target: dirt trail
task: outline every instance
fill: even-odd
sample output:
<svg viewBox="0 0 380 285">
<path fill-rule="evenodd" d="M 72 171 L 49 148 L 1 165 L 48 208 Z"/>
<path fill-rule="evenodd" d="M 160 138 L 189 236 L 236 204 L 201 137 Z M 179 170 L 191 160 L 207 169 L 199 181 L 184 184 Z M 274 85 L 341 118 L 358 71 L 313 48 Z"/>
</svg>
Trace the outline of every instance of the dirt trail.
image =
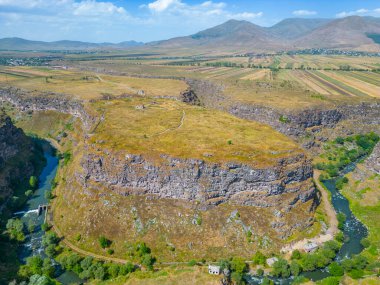
<svg viewBox="0 0 380 285">
<path fill-rule="evenodd" d="M 186 114 L 184 110 L 182 110 L 182 116 L 180 122 L 178 126 L 174 128 L 169 128 L 161 132 L 155 134 L 150 137 L 152 137 L 161 135 L 170 131 L 174 131 L 180 129 L 182 126 L 184 122 Z"/>
<path fill-rule="evenodd" d="M 338 222 L 335 211 L 331 203 L 330 203 L 327 190 L 323 187 L 318 179 L 320 172 L 315 170 L 313 176 L 315 183 L 317 187 L 321 193 L 322 197 L 322 202 L 329 221 L 329 227 L 326 232 L 319 235 L 313 238 L 308 239 L 304 239 L 293 244 L 287 245 L 280 250 L 285 253 L 291 253 L 295 250 L 303 250 L 308 243 L 314 243 L 320 245 L 325 242 L 334 239 L 334 235 L 338 232 Z"/>
<path fill-rule="evenodd" d="M 74 251 L 82 255 L 86 256 L 90 256 L 96 259 L 100 260 L 113 262 L 117 263 L 126 264 L 127 262 L 128 261 L 123 259 L 117 258 L 104 256 L 100 255 L 90 252 L 83 250 L 74 245 L 64 237 L 58 228 L 53 224 L 53 230 L 61 239 L 62 237 L 62 242 L 68 247 Z"/>
</svg>

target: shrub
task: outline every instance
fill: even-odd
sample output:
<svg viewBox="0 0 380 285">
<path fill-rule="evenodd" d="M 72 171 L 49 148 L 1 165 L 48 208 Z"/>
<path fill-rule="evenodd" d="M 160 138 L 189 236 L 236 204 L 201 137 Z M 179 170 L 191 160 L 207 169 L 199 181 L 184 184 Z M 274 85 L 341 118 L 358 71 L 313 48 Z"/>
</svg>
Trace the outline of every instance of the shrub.
<svg viewBox="0 0 380 285">
<path fill-rule="evenodd" d="M 299 250 L 294 250 L 292 253 L 291 257 L 292 261 L 294 259 L 299 259 L 301 258 L 301 254 Z"/>
<path fill-rule="evenodd" d="M 147 269 L 152 270 L 153 270 L 153 266 L 155 262 L 155 258 L 150 255 L 152 254 L 146 254 L 142 257 L 141 262 L 141 264 L 145 266 Z"/>
<path fill-rule="evenodd" d="M 299 266 L 298 262 L 294 261 L 292 261 L 290 265 L 290 271 L 293 276 L 298 276 L 301 271 L 301 267 Z"/>
<path fill-rule="evenodd" d="M 98 240 L 100 245 L 103 249 L 108 248 L 111 244 L 112 242 L 104 236 L 100 236 Z"/>
<path fill-rule="evenodd" d="M 6 231 L 11 239 L 14 240 L 21 242 L 23 242 L 25 239 L 24 229 L 24 225 L 22 221 L 18 219 L 9 219 L 7 222 L 6 227 Z"/>
<path fill-rule="evenodd" d="M 341 266 L 336 262 L 332 262 L 328 267 L 328 269 L 331 275 L 334 276 L 342 276 L 344 275 L 344 271 L 342 267 L 343 266 Z"/>
<path fill-rule="evenodd" d="M 30 197 L 33 195 L 33 190 L 28 190 L 25 192 L 25 196 L 29 198 Z"/>
<path fill-rule="evenodd" d="M 245 282 L 243 278 L 243 274 L 239 272 L 232 272 L 231 277 L 231 278 L 234 282 L 234 284 L 239 285 L 245 284 Z"/>
<path fill-rule="evenodd" d="M 266 257 L 262 252 L 258 251 L 257 251 L 253 257 L 253 259 L 252 259 L 254 264 L 259 265 L 265 265 L 266 263 Z"/>
<path fill-rule="evenodd" d="M 190 260 L 188 263 L 189 266 L 195 266 L 196 265 L 196 261 L 193 259 L 194 260 Z"/>
<path fill-rule="evenodd" d="M 114 249 L 109 249 L 108 248 L 107 253 L 110 255 L 114 254 Z"/>
<path fill-rule="evenodd" d="M 120 267 L 118 264 L 112 264 L 114 263 L 110 264 L 107 271 L 109 275 L 113 278 L 115 278 L 119 275 Z"/>
<path fill-rule="evenodd" d="M 338 232 L 335 237 L 335 240 L 342 243 L 342 241 L 343 243 L 345 238 L 343 232 Z"/>
<path fill-rule="evenodd" d="M 259 276 L 263 276 L 264 274 L 264 270 L 261 268 L 259 268 L 256 272 L 257 275 Z"/>
<path fill-rule="evenodd" d="M 241 274 L 245 273 L 248 269 L 248 267 L 243 258 L 238 257 L 234 257 L 231 261 L 231 270 L 234 272 L 241 273 Z"/>
<path fill-rule="evenodd" d="M 29 185 L 34 189 L 36 189 L 38 185 L 38 178 L 35 176 L 31 176 L 29 180 Z"/>
<path fill-rule="evenodd" d="M 354 279 L 359 279 L 363 277 L 364 275 L 364 271 L 360 269 L 353 269 L 352 271 L 348 273 L 349 276 Z"/>
<path fill-rule="evenodd" d="M 290 271 L 289 265 L 286 260 L 282 259 L 280 259 L 273 264 L 272 274 L 277 277 L 281 277 L 285 278 L 289 277 L 291 272 Z"/>
<path fill-rule="evenodd" d="M 283 123 L 289 123 L 290 121 L 291 120 L 287 117 L 288 116 L 282 115 L 279 117 L 279 121 Z"/>
<path fill-rule="evenodd" d="M 368 248 L 370 246 L 370 242 L 367 238 L 363 238 L 360 243 L 361 243 L 361 244 L 364 248 Z"/>
<path fill-rule="evenodd" d="M 345 221 L 346 221 L 346 215 L 344 213 L 340 212 L 337 214 L 338 224 L 338 228 L 341 230 L 343 230 Z"/>
</svg>

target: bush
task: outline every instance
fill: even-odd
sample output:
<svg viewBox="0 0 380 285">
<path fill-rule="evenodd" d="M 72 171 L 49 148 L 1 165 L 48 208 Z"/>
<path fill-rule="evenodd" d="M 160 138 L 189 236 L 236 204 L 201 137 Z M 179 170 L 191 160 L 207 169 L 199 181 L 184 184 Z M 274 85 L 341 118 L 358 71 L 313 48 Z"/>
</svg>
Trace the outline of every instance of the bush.
<svg viewBox="0 0 380 285">
<path fill-rule="evenodd" d="M 353 269 L 352 271 L 348 273 L 349 276 L 354 279 L 359 279 L 363 277 L 364 275 L 364 271 L 360 269 Z"/>
<path fill-rule="evenodd" d="M 264 270 L 261 268 L 259 268 L 256 272 L 257 275 L 259 276 L 263 276 L 264 274 Z"/>
<path fill-rule="evenodd" d="M 114 263 L 110 264 L 107 271 L 109 275 L 113 278 L 115 278 L 119 275 L 120 267 L 118 264 L 112 264 Z"/>
<path fill-rule="evenodd" d="M 28 190 L 25 192 L 25 196 L 29 198 L 30 197 L 33 195 L 33 190 Z"/>
<path fill-rule="evenodd" d="M 34 189 L 36 189 L 38 185 L 38 178 L 35 176 L 31 176 L 29 180 L 29 185 Z"/>
<path fill-rule="evenodd" d="M 234 284 L 239 285 L 245 284 L 245 282 L 243 278 L 243 274 L 239 272 L 232 272 L 231 277 L 232 281 L 234 281 Z"/>
<path fill-rule="evenodd" d="M 194 260 L 190 260 L 188 263 L 189 266 L 195 266 L 196 264 L 196 260 L 192 259 Z"/>
<path fill-rule="evenodd" d="M 44 223 L 41 225 L 41 229 L 46 232 L 46 231 L 50 230 L 51 227 L 48 225 L 50 224 Z"/>
<path fill-rule="evenodd" d="M 317 285 L 339 285 L 340 283 L 340 278 L 338 277 L 329 277 L 325 278 L 317 282 Z"/>
<path fill-rule="evenodd" d="M 291 258 L 292 260 L 297 259 L 297 260 L 301 258 L 301 254 L 299 250 L 294 250 L 292 253 Z"/>
<path fill-rule="evenodd" d="M 254 264 L 258 265 L 262 265 L 265 266 L 266 262 L 266 257 L 262 252 L 258 251 L 257 251 L 253 257 L 252 259 Z"/>
<path fill-rule="evenodd" d="M 361 243 L 361 244 L 364 248 L 368 248 L 370 246 L 370 242 L 367 238 L 363 238 L 360 243 Z"/>
<path fill-rule="evenodd" d="M 245 273 L 248 269 L 248 267 L 243 258 L 238 257 L 234 257 L 231 261 L 231 270 L 234 272 L 241 273 L 241 274 Z"/>
<path fill-rule="evenodd" d="M 23 242 L 25 239 L 24 229 L 24 225 L 22 221 L 18 219 L 9 219 L 7 222 L 6 227 L 6 231 L 11 239 L 14 240 L 21 242 Z"/>
<path fill-rule="evenodd" d="M 135 270 L 135 266 L 130 262 L 127 262 L 126 264 L 120 267 L 119 274 L 120 275 L 124 276 L 134 271 Z"/>
<path fill-rule="evenodd" d="M 285 278 L 289 277 L 291 272 L 290 271 L 289 265 L 286 260 L 282 259 L 280 259 L 273 264 L 272 275 L 276 276 L 277 277 L 281 277 Z"/>
<path fill-rule="evenodd" d="M 108 248 L 107 253 L 110 255 L 114 254 L 114 249 L 109 249 Z"/>
<path fill-rule="evenodd" d="M 294 261 L 292 261 L 290 265 L 290 271 L 293 276 L 298 276 L 300 273 L 302 271 L 300 266 L 299 266 L 298 262 Z"/>
<path fill-rule="evenodd" d="M 155 262 L 155 258 L 150 255 L 152 254 L 145 254 L 142 258 L 141 260 L 141 264 L 147 268 L 147 269 L 152 270 L 153 270 L 153 266 Z"/>
<path fill-rule="evenodd" d="M 328 267 L 328 269 L 331 275 L 334 276 L 342 276 L 344 275 L 344 271 L 342 266 L 341 266 L 336 262 L 332 262 Z"/>
<path fill-rule="evenodd" d="M 346 221 L 346 215 L 344 213 L 340 212 L 337 215 L 338 224 L 338 228 L 341 230 L 343 230 L 345 221 Z"/>
<path fill-rule="evenodd" d="M 110 247 L 110 246 L 112 242 L 110 240 L 103 236 L 100 236 L 98 240 L 100 245 L 103 249 Z"/>
<path fill-rule="evenodd" d="M 338 232 L 335 237 L 335 240 L 341 243 L 344 242 L 345 237 L 344 236 L 343 232 Z"/>
</svg>

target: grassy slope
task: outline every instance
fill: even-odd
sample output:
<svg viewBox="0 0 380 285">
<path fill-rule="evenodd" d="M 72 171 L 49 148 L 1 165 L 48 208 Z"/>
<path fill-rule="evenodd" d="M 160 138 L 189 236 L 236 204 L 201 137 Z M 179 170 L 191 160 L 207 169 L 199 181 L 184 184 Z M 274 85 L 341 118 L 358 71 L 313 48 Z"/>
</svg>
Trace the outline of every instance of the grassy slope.
<svg viewBox="0 0 380 285">
<path fill-rule="evenodd" d="M 178 102 L 166 100 L 154 100 L 138 97 L 122 100 L 97 102 L 92 106 L 105 115 L 105 120 L 98 126 L 92 139 L 94 143 L 101 141 L 99 147 L 125 151 L 136 154 L 143 154 L 158 158 L 160 153 L 165 153 L 175 157 L 196 158 L 214 162 L 233 161 L 263 166 L 274 165 L 279 158 L 291 156 L 302 151 L 295 143 L 266 125 L 241 119 L 219 111 L 209 110 L 199 107 L 191 106 Z M 136 109 L 136 106 L 144 105 L 146 109 Z M 211 154 L 211 157 L 204 154 Z"/>
</svg>

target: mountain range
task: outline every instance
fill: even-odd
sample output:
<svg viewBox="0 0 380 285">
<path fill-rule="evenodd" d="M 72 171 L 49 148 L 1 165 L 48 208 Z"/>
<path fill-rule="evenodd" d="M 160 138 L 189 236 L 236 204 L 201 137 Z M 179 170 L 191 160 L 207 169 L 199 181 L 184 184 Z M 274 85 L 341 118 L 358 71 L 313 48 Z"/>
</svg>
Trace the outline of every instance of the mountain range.
<svg viewBox="0 0 380 285">
<path fill-rule="evenodd" d="M 132 41 L 115 44 L 109 43 L 89 43 L 74 41 L 64 41 L 50 42 L 30 41 L 18 38 L 10 38 L 0 39 L 0 50 L 69 50 L 113 48 L 120 49 L 133 47 L 153 49 L 173 49 L 178 50 L 185 49 L 193 51 L 206 52 L 265 52 L 285 50 L 292 50 L 314 48 L 321 48 L 364 51 L 373 52 L 380 52 L 380 46 L 378 40 L 380 33 L 380 18 L 370 17 L 352 16 L 338 19 L 306 19 L 300 18 L 286 19 L 270 27 L 262 27 L 247 21 L 230 20 L 222 24 L 199 32 L 192 35 L 143 44 L 139 42 Z"/>
</svg>

